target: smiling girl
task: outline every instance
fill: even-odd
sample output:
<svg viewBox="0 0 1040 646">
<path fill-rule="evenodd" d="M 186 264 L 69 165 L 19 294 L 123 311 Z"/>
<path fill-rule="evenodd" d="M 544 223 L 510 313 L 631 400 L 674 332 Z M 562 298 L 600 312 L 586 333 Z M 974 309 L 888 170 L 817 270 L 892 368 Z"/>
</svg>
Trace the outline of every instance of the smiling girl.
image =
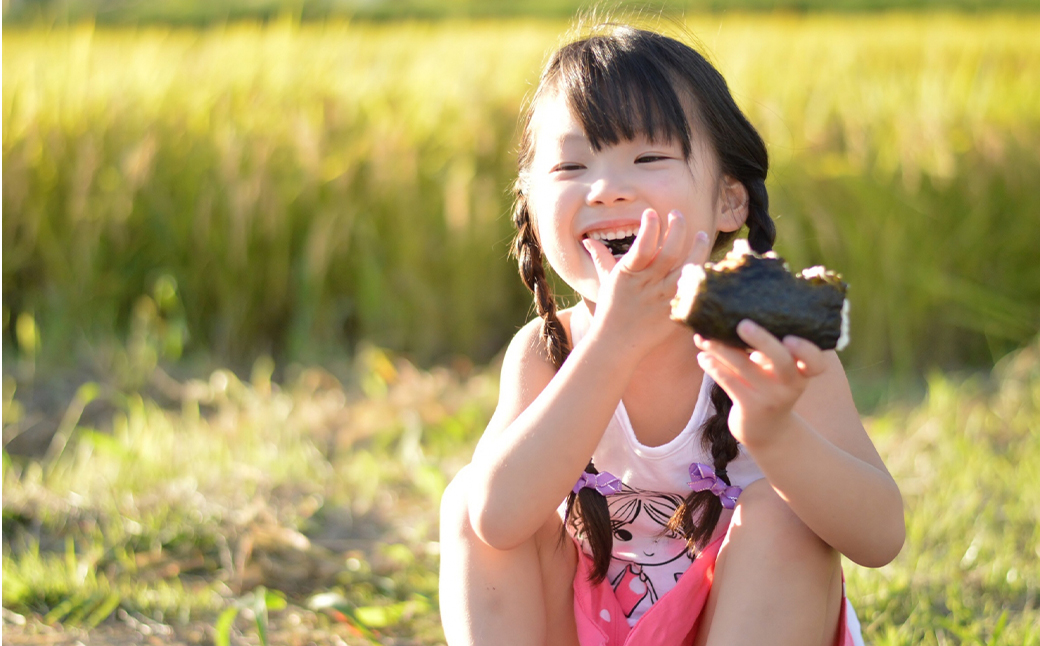
<svg viewBox="0 0 1040 646">
<path fill-rule="evenodd" d="M 860 423 L 838 356 L 795 337 L 777 339 L 749 320 L 737 328 L 750 353 L 695 337 L 668 317 L 681 268 L 724 249 L 743 226 L 755 252 L 771 250 L 775 235 L 765 185 L 768 162 L 763 141 L 735 104 L 722 77 L 699 53 L 679 41 L 651 32 L 610 24 L 558 50 L 548 62 L 527 114 L 520 153 L 514 218 L 521 277 L 533 293 L 540 316 L 518 331 L 505 354 L 498 407 L 472 458 L 444 493 L 441 516 L 441 612 L 448 644 L 667 644 L 832 646 L 861 643 L 858 624 L 845 595 L 839 555 L 875 568 L 897 555 L 905 536 L 900 493 Z M 582 297 L 579 305 L 559 312 L 545 275 L 544 260 Z M 630 546 L 641 545 L 653 563 L 640 563 Z M 667 576 L 650 576 L 666 563 Z"/>
</svg>

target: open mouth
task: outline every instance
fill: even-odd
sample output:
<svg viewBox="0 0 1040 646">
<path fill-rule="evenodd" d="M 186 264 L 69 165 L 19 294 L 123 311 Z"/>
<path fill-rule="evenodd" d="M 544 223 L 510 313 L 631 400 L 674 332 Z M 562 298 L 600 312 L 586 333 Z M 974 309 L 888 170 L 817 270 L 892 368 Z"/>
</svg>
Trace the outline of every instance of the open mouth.
<svg viewBox="0 0 1040 646">
<path fill-rule="evenodd" d="M 598 241 L 604 244 L 609 250 L 616 260 L 625 255 L 634 243 L 638 229 L 634 228 L 630 230 L 590 232 L 587 237 Z"/>
</svg>

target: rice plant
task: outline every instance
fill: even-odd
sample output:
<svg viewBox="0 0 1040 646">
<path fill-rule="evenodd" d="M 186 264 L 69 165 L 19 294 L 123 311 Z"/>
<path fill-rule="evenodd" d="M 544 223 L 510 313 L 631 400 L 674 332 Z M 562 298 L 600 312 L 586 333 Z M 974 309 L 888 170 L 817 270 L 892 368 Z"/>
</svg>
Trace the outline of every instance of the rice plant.
<svg viewBox="0 0 1040 646">
<path fill-rule="evenodd" d="M 513 175 L 517 116 L 544 57 L 567 25 L 554 22 L 458 22 L 381 25 L 282 21 L 202 29 L 6 28 L 3 68 L 3 271 L 5 348 L 32 362 L 87 357 L 111 370 L 141 362 L 125 356 L 131 347 L 157 361 L 202 353 L 245 366 L 261 352 L 284 361 L 349 355 L 362 339 L 405 352 L 424 363 L 460 354 L 486 361 L 530 314 L 529 301 L 508 258 L 508 187 Z M 691 17 L 683 27 L 702 41 L 771 147 L 771 191 L 782 251 L 796 267 L 824 261 L 852 283 L 853 341 L 845 360 L 855 370 L 915 372 L 939 365 L 988 364 L 1033 337 L 1040 325 L 1040 263 L 1034 262 L 1040 204 L 1031 184 L 1039 171 L 1040 113 L 1038 18 L 1027 16 Z"/>
</svg>

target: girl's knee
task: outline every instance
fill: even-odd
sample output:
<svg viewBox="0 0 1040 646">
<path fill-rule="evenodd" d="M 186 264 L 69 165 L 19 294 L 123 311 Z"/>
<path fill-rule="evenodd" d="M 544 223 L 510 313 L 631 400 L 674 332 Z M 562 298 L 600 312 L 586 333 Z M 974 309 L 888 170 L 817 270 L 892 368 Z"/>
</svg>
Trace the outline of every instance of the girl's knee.
<svg viewBox="0 0 1040 646">
<path fill-rule="evenodd" d="M 446 542 L 462 540 L 478 540 L 472 528 L 469 517 L 467 492 L 469 488 L 468 483 L 468 474 L 469 466 L 464 466 L 446 487 L 440 503 L 440 532 L 442 544 Z"/>
<path fill-rule="evenodd" d="M 838 563 L 839 557 L 838 552 L 825 542 L 800 519 L 765 479 L 760 479 L 747 487 L 740 495 L 731 531 L 750 535 L 760 541 L 766 541 L 771 552 L 779 557 L 796 559 L 800 561 L 807 559 L 819 559 L 823 561 Z"/>
</svg>

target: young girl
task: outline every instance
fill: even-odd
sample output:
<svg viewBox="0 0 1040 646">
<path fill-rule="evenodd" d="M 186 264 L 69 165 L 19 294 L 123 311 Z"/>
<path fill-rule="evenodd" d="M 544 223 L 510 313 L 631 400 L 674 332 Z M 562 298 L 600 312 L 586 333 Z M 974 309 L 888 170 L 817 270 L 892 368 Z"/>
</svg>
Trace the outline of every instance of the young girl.
<svg viewBox="0 0 1040 646">
<path fill-rule="evenodd" d="M 749 320 L 737 328 L 750 353 L 696 337 L 668 317 L 682 265 L 704 262 L 746 226 L 749 243 L 759 253 L 771 249 L 775 235 L 765 185 L 768 158 L 762 140 L 735 104 L 722 77 L 700 54 L 672 38 L 627 27 L 608 26 L 557 51 L 548 63 L 527 114 L 520 155 L 514 216 L 520 275 L 533 292 L 540 317 L 519 330 L 505 354 L 498 407 L 472 458 L 444 493 L 441 514 L 441 612 L 448 644 L 849 645 L 861 642 L 855 615 L 845 599 L 839 554 L 868 567 L 884 566 L 900 551 L 905 532 L 900 493 L 861 425 L 838 357 L 796 337 L 777 339 Z M 546 277 L 542 258 L 583 298 L 576 307 L 558 311 Z"/>
</svg>

